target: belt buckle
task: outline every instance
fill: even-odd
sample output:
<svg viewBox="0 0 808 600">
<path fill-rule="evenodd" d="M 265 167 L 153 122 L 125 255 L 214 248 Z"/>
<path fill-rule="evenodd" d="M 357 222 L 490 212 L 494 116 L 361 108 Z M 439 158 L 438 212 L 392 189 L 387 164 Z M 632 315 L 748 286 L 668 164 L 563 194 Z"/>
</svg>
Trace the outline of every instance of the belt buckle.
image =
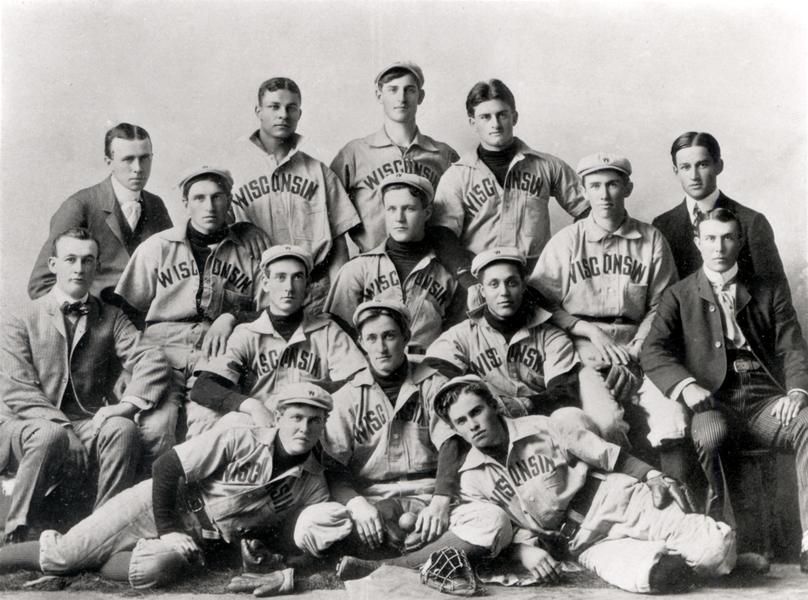
<svg viewBox="0 0 808 600">
<path fill-rule="evenodd" d="M 568 519 L 564 521 L 559 529 L 559 532 L 566 540 L 571 541 L 575 536 L 580 529 L 580 525 L 571 520 Z"/>
<path fill-rule="evenodd" d="M 741 358 L 733 361 L 733 370 L 737 373 L 743 373 L 757 369 L 758 365 L 757 361 L 750 359 L 745 358 Z"/>
<path fill-rule="evenodd" d="M 199 512 L 203 509 L 204 505 L 201 498 L 198 496 L 194 496 L 186 498 L 186 502 L 189 509 L 193 512 Z"/>
</svg>

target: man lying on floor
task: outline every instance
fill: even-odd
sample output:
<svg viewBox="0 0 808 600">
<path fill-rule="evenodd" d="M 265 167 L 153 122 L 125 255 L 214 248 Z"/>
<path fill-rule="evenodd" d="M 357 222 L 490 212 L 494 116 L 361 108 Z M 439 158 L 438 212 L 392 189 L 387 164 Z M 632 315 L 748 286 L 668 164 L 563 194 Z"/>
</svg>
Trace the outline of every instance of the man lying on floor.
<svg viewBox="0 0 808 600">
<path fill-rule="evenodd" d="M 534 577 L 550 582 L 557 579 L 561 558 L 573 558 L 611 584 L 628 591 L 645 593 L 677 591 L 689 587 L 696 577 L 730 573 L 736 561 L 735 535 L 729 526 L 703 515 L 685 513 L 677 483 L 586 429 L 587 419 L 579 409 L 563 409 L 580 413 L 580 427 L 575 427 L 571 417 L 559 420 L 535 415 L 514 419 L 497 415 L 495 400 L 481 379 L 469 374 L 451 380 L 441 388 L 435 400 L 435 412 L 472 446 L 460 470 L 460 490 L 464 501 L 489 501 L 504 509 L 516 526 L 510 556 Z M 553 533 L 567 548 L 541 547 L 547 533 Z"/>
<path fill-rule="evenodd" d="M 252 528 L 278 526 L 284 534 L 280 544 L 293 545 L 316 556 L 352 530 L 350 516 L 342 505 L 330 502 L 323 470 L 312 451 L 321 435 L 333 403 L 329 394 L 313 384 L 299 383 L 278 393 L 276 428 L 242 427 L 210 430 L 174 448 L 155 462 L 152 478 L 122 492 L 63 535 L 50 529 L 43 532 L 38 542 L 27 542 L 0 548 L 0 574 L 20 569 L 40 570 L 47 575 L 66 575 L 94 569 L 109 579 L 128 581 L 135 589 L 161 586 L 191 572 L 194 565 L 204 564 L 204 555 L 249 533 Z"/>
</svg>

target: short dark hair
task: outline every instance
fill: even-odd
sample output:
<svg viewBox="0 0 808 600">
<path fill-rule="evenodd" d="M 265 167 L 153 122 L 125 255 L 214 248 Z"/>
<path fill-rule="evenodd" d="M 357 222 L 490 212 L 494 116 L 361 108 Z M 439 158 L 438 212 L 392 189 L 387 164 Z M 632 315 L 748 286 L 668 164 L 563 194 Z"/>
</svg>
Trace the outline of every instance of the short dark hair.
<svg viewBox="0 0 808 600">
<path fill-rule="evenodd" d="M 387 83 L 391 81 L 407 75 L 412 75 L 419 90 L 422 88 L 419 79 L 411 70 L 400 67 L 395 67 L 385 72 L 379 79 L 377 86 L 379 90 Z"/>
<path fill-rule="evenodd" d="M 448 424 L 451 426 L 452 422 L 448 414 L 450 408 L 457 400 L 462 393 L 471 393 L 476 395 L 485 401 L 488 405 L 497 410 L 499 409 L 499 404 L 488 387 L 483 383 L 472 382 L 474 383 L 464 383 L 452 388 L 436 397 L 434 405 L 435 413 Z"/>
<path fill-rule="evenodd" d="M 743 236 L 743 229 L 740 221 L 734 211 L 726 208 L 714 208 L 706 213 L 704 217 L 695 224 L 694 229 L 694 235 L 697 236 L 700 234 L 700 224 L 706 221 L 716 221 L 725 223 L 730 222 L 736 223 L 737 230 L 740 236 Z"/>
<path fill-rule="evenodd" d="M 717 162 L 721 160 L 721 152 L 719 144 L 715 137 L 708 133 L 702 132 L 689 131 L 676 138 L 671 147 L 671 156 L 674 167 L 676 164 L 676 154 L 680 149 L 696 146 L 701 146 L 706 148 L 713 161 Z"/>
<path fill-rule="evenodd" d="M 409 191 L 412 195 L 414 197 L 420 200 L 422 208 L 427 208 L 429 204 L 426 193 L 422 190 L 411 185 L 403 183 L 393 183 L 384 187 L 382 194 L 382 201 L 384 200 L 384 196 L 388 190 L 405 189 Z"/>
<path fill-rule="evenodd" d="M 297 95 L 302 103 L 302 95 L 299 87 L 292 79 L 284 77 L 274 77 L 265 81 L 259 86 L 257 94 L 257 101 L 259 106 L 261 105 L 263 97 L 266 93 L 273 92 L 279 90 L 287 90 Z"/>
<path fill-rule="evenodd" d="M 378 307 L 380 308 L 369 308 L 361 312 L 363 318 L 358 328 L 357 333 L 361 336 L 364 325 L 370 320 L 382 316 L 388 316 L 394 320 L 403 336 L 408 340 L 411 338 L 411 332 L 404 319 L 398 311 L 388 309 L 388 308 Z"/>
<path fill-rule="evenodd" d="M 94 242 L 96 246 L 96 257 L 97 259 L 100 252 L 100 245 L 98 241 L 87 228 L 76 227 L 74 228 L 69 228 L 58 235 L 53 241 L 51 249 L 51 256 L 56 257 L 58 256 L 58 245 L 59 241 L 65 238 L 71 238 L 81 240 L 90 240 Z"/>
<path fill-rule="evenodd" d="M 466 104 L 467 113 L 469 117 L 473 117 L 476 106 L 484 102 L 497 99 L 501 100 L 510 106 L 512 110 L 516 111 L 516 105 L 514 96 L 510 89 L 500 79 L 491 79 L 486 81 L 480 81 L 473 86 L 467 95 Z"/>
<path fill-rule="evenodd" d="M 107 158 L 113 158 L 111 148 L 112 141 L 116 138 L 127 140 L 151 140 L 148 132 L 142 127 L 128 123 L 122 122 L 108 130 L 105 135 L 105 142 L 104 151 Z"/>
<path fill-rule="evenodd" d="M 215 173 L 201 173 L 185 182 L 183 186 L 182 193 L 183 199 L 187 200 L 189 191 L 192 185 L 200 181 L 210 181 L 216 183 L 226 194 L 231 195 L 231 186 L 229 181 L 225 178 Z"/>
</svg>

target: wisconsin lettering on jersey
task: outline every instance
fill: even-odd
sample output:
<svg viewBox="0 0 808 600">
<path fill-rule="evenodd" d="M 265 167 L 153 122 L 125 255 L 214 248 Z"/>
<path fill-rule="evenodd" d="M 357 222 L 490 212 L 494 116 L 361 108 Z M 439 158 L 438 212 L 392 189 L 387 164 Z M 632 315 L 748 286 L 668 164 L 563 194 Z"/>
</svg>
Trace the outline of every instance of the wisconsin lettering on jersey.
<svg viewBox="0 0 808 600">
<path fill-rule="evenodd" d="M 275 482 L 268 487 L 268 493 L 270 500 L 275 512 L 277 513 L 290 507 L 294 499 L 291 477 L 287 477 Z"/>
<path fill-rule="evenodd" d="M 384 406 L 378 403 L 372 408 L 363 409 L 366 404 L 364 397 L 367 393 L 364 387 L 362 391 L 363 397 L 352 433 L 354 439 L 357 444 L 365 444 L 388 422 L 387 413 Z M 394 418 L 400 421 L 415 423 L 421 426 L 428 426 L 426 411 L 424 410 L 418 393 L 414 393 L 395 414 Z"/>
<path fill-rule="evenodd" d="M 373 191 L 386 176 L 401 172 L 406 173 L 413 173 L 424 177 L 429 180 L 433 187 L 437 186 L 440 174 L 427 165 L 412 160 L 402 159 L 399 159 L 383 164 L 374 170 L 361 181 L 369 190 Z"/>
<path fill-rule="evenodd" d="M 491 491 L 495 501 L 499 501 L 503 505 L 508 505 L 513 498 L 515 497 L 516 493 L 514 489 L 504 475 L 495 481 L 493 490 Z"/>
<path fill-rule="evenodd" d="M 490 199 L 498 197 L 499 193 L 494 179 L 486 177 L 479 183 L 474 185 L 465 196 L 463 202 L 464 212 L 467 217 L 474 217 L 479 211 Z M 541 191 L 541 179 L 537 174 L 526 171 L 514 170 L 508 173 L 505 182 L 504 189 L 522 191 L 531 196 L 538 197 Z"/>
<path fill-rule="evenodd" d="M 449 296 L 448 291 L 442 283 L 429 274 L 426 269 L 421 269 L 412 273 L 407 280 L 426 291 L 428 295 L 432 297 L 435 303 L 439 306 L 446 306 L 449 302 Z M 401 286 L 398 274 L 394 269 L 387 273 L 381 274 L 370 281 L 363 291 L 363 301 L 370 300 L 377 297 L 380 293 L 394 286 L 399 287 Z"/>
<path fill-rule="evenodd" d="M 543 361 L 540 352 L 535 348 L 519 344 L 508 347 L 507 362 L 512 364 L 517 363 L 522 364 L 540 375 L 543 375 Z M 479 376 L 483 377 L 490 372 L 502 366 L 503 362 L 496 348 L 488 348 L 474 357 L 471 362 L 470 366 L 472 371 Z"/>
<path fill-rule="evenodd" d="M 318 182 L 296 174 L 276 171 L 270 176 L 262 175 L 241 186 L 238 190 L 233 193 L 233 202 L 242 208 L 246 208 L 261 197 L 273 193 L 287 192 L 299 196 L 305 200 L 310 201 L 315 198 L 319 186 Z"/>
<path fill-rule="evenodd" d="M 256 359 L 256 370 L 259 375 L 262 375 L 279 368 L 293 368 L 307 372 L 317 379 L 323 379 L 322 370 L 323 371 L 321 358 L 314 353 L 300 348 L 296 346 L 288 346 L 281 352 L 275 349 L 265 352 L 259 353 Z"/>
<path fill-rule="evenodd" d="M 248 293 L 252 288 L 253 282 L 252 278 L 240 270 L 236 265 L 214 258 L 211 264 L 211 274 L 230 283 L 234 288 L 239 290 L 243 293 Z M 161 287 L 167 288 L 189 278 L 199 275 L 196 261 L 182 261 L 157 272 L 157 281 Z"/>
<path fill-rule="evenodd" d="M 520 487 L 526 482 L 542 474 L 549 473 L 555 470 L 555 466 L 552 460 L 546 456 L 538 453 L 532 455 L 526 460 L 516 460 L 509 464 L 508 469 L 510 475 L 516 485 Z"/>
<path fill-rule="evenodd" d="M 605 255 L 579 259 L 571 263 L 569 271 L 572 284 L 577 283 L 579 279 L 582 281 L 603 275 L 620 274 L 629 275 L 631 283 L 638 283 L 642 282 L 649 267 L 630 256 L 614 254 L 605 254 Z"/>
<path fill-rule="evenodd" d="M 259 461 L 235 462 L 229 463 L 226 467 L 222 477 L 223 482 L 230 484 L 241 484 L 250 485 L 256 483 L 267 465 L 265 460 L 257 460 Z"/>
</svg>

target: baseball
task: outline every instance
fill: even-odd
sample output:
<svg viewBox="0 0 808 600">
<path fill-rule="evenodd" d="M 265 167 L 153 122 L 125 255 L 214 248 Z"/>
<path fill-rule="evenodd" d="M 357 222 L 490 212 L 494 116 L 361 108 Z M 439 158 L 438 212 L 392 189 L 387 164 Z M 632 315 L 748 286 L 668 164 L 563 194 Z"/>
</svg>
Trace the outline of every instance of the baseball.
<svg viewBox="0 0 808 600">
<path fill-rule="evenodd" d="M 417 518 L 415 514 L 411 512 L 405 512 L 399 517 L 398 524 L 401 529 L 406 532 L 410 532 L 414 530 Z"/>
</svg>

